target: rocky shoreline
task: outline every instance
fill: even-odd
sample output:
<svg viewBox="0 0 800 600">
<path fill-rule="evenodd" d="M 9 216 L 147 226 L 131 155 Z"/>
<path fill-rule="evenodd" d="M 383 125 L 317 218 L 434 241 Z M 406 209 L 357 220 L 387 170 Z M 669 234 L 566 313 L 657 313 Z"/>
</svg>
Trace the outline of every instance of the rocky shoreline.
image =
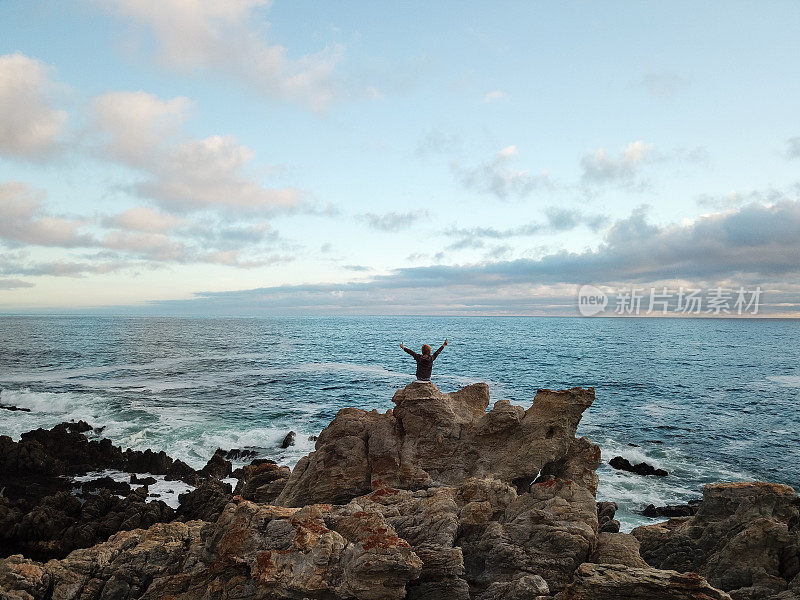
<svg viewBox="0 0 800 600">
<path fill-rule="evenodd" d="M 246 458 L 220 449 L 199 471 L 161 452 L 122 450 L 106 439 L 87 439 L 91 426 L 81 422 L 23 433 L 19 442 L 0 438 L 0 600 L 87 600 L 247 598 L 522 600 L 666 599 L 800 600 L 800 499 L 790 486 L 758 482 L 706 485 L 701 502 L 683 507 L 652 507 L 652 515 L 684 515 L 620 534 L 613 502 L 596 502 L 600 447 L 575 435 L 582 413 L 594 403 L 594 389 L 540 390 L 527 410 L 501 399 L 489 412 L 489 387 L 479 383 L 445 395 L 435 385 L 414 383 L 394 394 L 395 408 L 384 413 L 351 408 L 341 410 L 316 441 L 316 449 L 292 469 L 261 458 L 235 470 L 229 458 Z M 155 476 L 191 485 L 176 509 L 148 495 Z M 73 477 L 109 469 L 130 474 L 129 482 L 103 477 L 75 493 Z M 641 476 L 662 475 L 640 465 L 619 465 L 641 471 Z"/>
</svg>

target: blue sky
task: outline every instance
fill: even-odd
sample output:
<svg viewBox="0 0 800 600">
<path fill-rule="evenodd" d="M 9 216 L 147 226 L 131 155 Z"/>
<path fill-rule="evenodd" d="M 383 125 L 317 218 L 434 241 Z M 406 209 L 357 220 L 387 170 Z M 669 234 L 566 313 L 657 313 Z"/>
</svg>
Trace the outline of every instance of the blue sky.
<svg viewBox="0 0 800 600">
<path fill-rule="evenodd" d="M 798 3 L 540 3 L 520 2 L 352 3 L 165 0 L 0 3 L 0 284 L 0 312 L 35 312 L 82 310 L 216 314 L 348 313 L 575 314 L 577 286 L 594 283 L 611 293 L 624 287 L 764 288 L 764 315 L 795 316 L 800 252 L 800 48 Z"/>
</svg>

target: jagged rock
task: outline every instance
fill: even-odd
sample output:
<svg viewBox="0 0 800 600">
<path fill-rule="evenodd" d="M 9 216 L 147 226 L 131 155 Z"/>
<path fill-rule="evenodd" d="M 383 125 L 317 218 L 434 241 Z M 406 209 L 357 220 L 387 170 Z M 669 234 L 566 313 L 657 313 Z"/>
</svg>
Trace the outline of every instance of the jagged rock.
<svg viewBox="0 0 800 600">
<path fill-rule="evenodd" d="M 202 520 L 212 522 L 216 521 L 227 504 L 233 497 L 231 485 L 216 479 L 208 479 L 193 490 L 179 495 L 179 506 L 176 512 L 176 519 L 186 522 L 193 520 Z"/>
<path fill-rule="evenodd" d="M 131 487 L 129 483 L 116 481 L 110 477 L 106 476 L 99 478 L 84 482 L 81 487 L 84 494 L 95 492 L 101 489 L 106 489 L 113 494 L 122 495 L 128 495 L 131 491 Z"/>
<path fill-rule="evenodd" d="M 654 517 L 677 517 L 690 516 L 695 515 L 702 500 L 693 500 L 686 504 L 676 505 L 656 506 L 652 504 L 648 505 L 642 512 L 643 516 Z"/>
<path fill-rule="evenodd" d="M 732 600 L 729 595 L 713 587 L 704 579 L 695 573 L 682 574 L 675 571 L 646 568 L 637 568 L 614 564 L 596 564 L 586 563 L 579 567 L 572 582 L 564 588 L 563 592 L 556 596 L 556 600 Z"/>
<path fill-rule="evenodd" d="M 528 600 L 540 598 L 550 598 L 547 582 L 541 576 L 528 574 L 522 576 L 518 579 L 512 582 L 497 582 L 490 584 L 486 591 L 480 595 L 480 600 Z"/>
<path fill-rule="evenodd" d="M 173 517 L 173 510 L 161 501 L 146 502 L 146 488 L 141 488 L 124 498 L 119 498 L 106 489 L 100 489 L 98 494 L 88 495 L 83 503 L 66 491 L 46 498 L 32 507 L 24 500 L 16 501 L 0 497 L 0 557 L 20 552 L 28 557 L 40 559 L 59 558 L 77 548 L 84 548 L 105 540 L 116 531 L 147 527 L 158 522 L 170 521 Z"/>
<path fill-rule="evenodd" d="M 257 457 L 258 451 L 243 449 L 234 448 L 227 451 L 224 457 L 229 460 L 240 460 Z"/>
<path fill-rule="evenodd" d="M 635 528 L 632 533 L 641 542 L 641 556 L 653 567 L 683 571 L 694 571 L 706 577 L 711 584 L 730 593 L 737 600 L 775 598 L 792 598 L 792 585 L 797 587 L 800 568 L 800 501 L 794 489 L 787 485 L 754 482 L 706 485 L 702 502 L 695 516 L 672 519 L 664 523 Z"/>
<path fill-rule="evenodd" d="M 491 476 L 514 485 L 523 492 L 543 471 L 553 477 L 564 474 L 565 467 L 558 463 L 569 453 L 586 453 L 582 460 L 575 460 L 569 465 L 576 470 L 570 476 L 596 481 L 594 470 L 587 467 L 600 459 L 599 448 L 589 442 L 573 439 L 582 412 L 594 401 L 594 390 L 577 388 L 561 391 L 539 390 L 531 407 L 527 411 L 504 400 L 498 401 L 488 414 L 489 397 L 487 384 L 475 384 L 445 395 L 433 383 L 412 383 L 394 395 L 395 409 L 382 414 L 354 408 L 341 409 L 316 442 L 316 451 L 300 460 L 276 503 L 288 506 L 299 506 L 316 502 L 344 503 L 355 497 L 383 487 L 421 489 L 436 484 L 457 485 L 471 477 Z"/>
<path fill-rule="evenodd" d="M 620 564 L 632 567 L 641 567 L 645 568 L 649 565 L 641 558 L 639 550 L 640 545 L 638 540 L 630 534 L 620 533 L 613 533 L 599 532 L 597 538 L 596 545 L 587 562 L 602 564 Z"/>
<path fill-rule="evenodd" d="M 291 472 L 288 467 L 278 465 L 272 461 L 261 460 L 237 470 L 240 482 L 236 491 L 245 499 L 258 502 L 270 503 L 274 501 L 282 491 L 287 482 Z"/>
<path fill-rule="evenodd" d="M 147 486 L 155 484 L 158 480 L 155 478 L 150 476 L 142 478 L 138 477 L 136 473 L 130 474 L 130 484 L 135 485 L 143 485 Z"/>
<path fill-rule="evenodd" d="M 620 524 L 618 520 L 614 519 L 615 514 L 618 507 L 615 502 L 597 502 L 598 530 L 599 532 L 610 533 L 617 533 L 620 529 Z"/>
<path fill-rule="evenodd" d="M 42 565 L 16 557 L 0 561 L 0 587 L 7 594 L 27 592 L 36 599 L 46 597 L 41 590 L 50 587 L 57 600 L 148 599 L 200 600 L 213 591 L 214 597 L 245 598 L 256 600 L 311 597 L 328 599 L 399 600 L 406 595 L 405 584 L 419 575 L 421 561 L 378 513 L 358 511 L 352 506 L 308 506 L 301 509 L 290 509 L 241 501 L 227 506 L 216 523 L 212 525 L 201 522 L 159 524 L 149 529 L 118 533 L 96 548 L 76 551 L 67 558 Z"/>
<path fill-rule="evenodd" d="M 226 460 L 225 455 L 225 451 L 221 449 L 217 449 L 214 454 L 203 468 L 198 472 L 198 476 L 203 479 L 213 478 L 216 479 L 223 479 L 231 475 L 232 471 L 232 465 L 230 461 Z"/>
<path fill-rule="evenodd" d="M 294 445 L 296 437 L 296 433 L 293 431 L 289 431 L 283 439 L 281 444 L 281 448 L 285 449 L 289 447 Z"/>
<path fill-rule="evenodd" d="M 617 455 L 609 461 L 609 465 L 618 470 L 622 470 L 645 476 L 653 476 L 664 477 L 669 474 L 666 470 L 656 468 L 645 462 L 641 462 L 633 465 L 626 459 Z"/>
</svg>

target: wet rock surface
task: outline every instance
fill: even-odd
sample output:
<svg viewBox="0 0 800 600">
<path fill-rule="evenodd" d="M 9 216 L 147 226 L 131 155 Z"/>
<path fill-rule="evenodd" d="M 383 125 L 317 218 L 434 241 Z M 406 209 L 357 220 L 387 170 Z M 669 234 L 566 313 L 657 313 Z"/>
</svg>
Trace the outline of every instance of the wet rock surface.
<svg viewBox="0 0 800 600">
<path fill-rule="evenodd" d="M 613 468 L 626 471 L 640 475 L 647 476 L 652 476 L 665 477 L 669 474 L 666 470 L 656 468 L 645 462 L 641 462 L 634 465 L 624 458 L 619 456 L 616 456 L 609 461 L 609 465 Z"/>
</svg>

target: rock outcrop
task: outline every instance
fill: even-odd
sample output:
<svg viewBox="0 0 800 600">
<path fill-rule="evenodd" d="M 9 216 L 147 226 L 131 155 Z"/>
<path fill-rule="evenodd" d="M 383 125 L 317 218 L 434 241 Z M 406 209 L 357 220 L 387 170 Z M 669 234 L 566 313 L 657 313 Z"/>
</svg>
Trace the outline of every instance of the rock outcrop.
<svg viewBox="0 0 800 600">
<path fill-rule="evenodd" d="M 513 485 L 522 493 L 539 477 L 557 476 L 565 467 L 559 463 L 571 452 L 576 429 L 582 414 L 594 401 L 594 390 L 577 388 L 562 391 L 540 390 L 528 411 L 501 399 L 488 414 L 489 393 L 487 384 L 475 384 L 445 395 L 433 383 L 413 383 L 394 395 L 395 408 L 383 414 L 354 408 L 342 409 L 318 438 L 315 451 L 299 461 L 276 503 L 288 506 L 300 506 L 318 502 L 341 503 L 384 487 L 416 490 L 442 484 L 457 485 L 472 477 L 492 477 Z M 570 474 L 586 482 L 591 489 L 596 487 L 594 468 L 586 472 Z M 593 460 L 599 461 L 600 450 L 586 440 L 582 448 L 573 450 L 597 453 Z"/>
<path fill-rule="evenodd" d="M 204 600 L 212 598 L 351 600 L 595 600 L 725 600 L 732 597 L 711 585 L 730 582 L 720 565 L 747 549 L 765 554 L 746 568 L 761 586 L 776 568 L 786 594 L 791 593 L 787 576 L 797 571 L 797 506 L 785 490 L 751 502 L 760 507 L 752 514 L 724 493 L 725 501 L 702 502 L 707 518 L 691 533 L 679 529 L 687 520 L 642 529 L 636 537 L 618 532 L 614 503 L 595 502 L 600 449 L 587 439 L 574 437 L 581 415 L 594 399 L 593 389 L 540 390 L 527 410 L 501 400 L 488 412 L 488 387 L 478 384 L 444 395 L 433 384 L 412 384 L 394 395 L 395 408 L 385 413 L 344 408 L 318 438 L 315 451 L 300 461 L 293 471 L 263 459 L 232 472 L 239 482 L 235 489 L 213 477 L 230 473 L 224 451 L 217 452 L 198 477 L 199 487 L 184 495 L 174 521 L 156 524 L 119 522 L 106 541 L 43 564 L 19 555 L 0 560 L 0 600 Z M 683 562 L 668 548 L 681 548 L 685 541 L 678 534 L 699 545 Z M 726 535 L 730 550 L 711 552 L 711 535 Z M 750 537 L 736 538 L 749 527 L 762 534 L 756 546 L 746 546 Z M 155 452 L 141 460 L 159 460 Z M 97 497 L 112 498 L 104 488 Z M 777 567 L 767 559 L 778 557 Z"/>
<path fill-rule="evenodd" d="M 703 494 L 703 500 L 695 516 L 671 519 L 664 523 L 635 528 L 632 534 L 641 542 L 641 555 L 652 567 L 686 572 L 696 572 L 706 577 L 711 584 L 730 593 L 733 600 L 797 600 L 800 595 L 800 499 L 790 486 L 758 482 L 706 485 Z"/>
</svg>

